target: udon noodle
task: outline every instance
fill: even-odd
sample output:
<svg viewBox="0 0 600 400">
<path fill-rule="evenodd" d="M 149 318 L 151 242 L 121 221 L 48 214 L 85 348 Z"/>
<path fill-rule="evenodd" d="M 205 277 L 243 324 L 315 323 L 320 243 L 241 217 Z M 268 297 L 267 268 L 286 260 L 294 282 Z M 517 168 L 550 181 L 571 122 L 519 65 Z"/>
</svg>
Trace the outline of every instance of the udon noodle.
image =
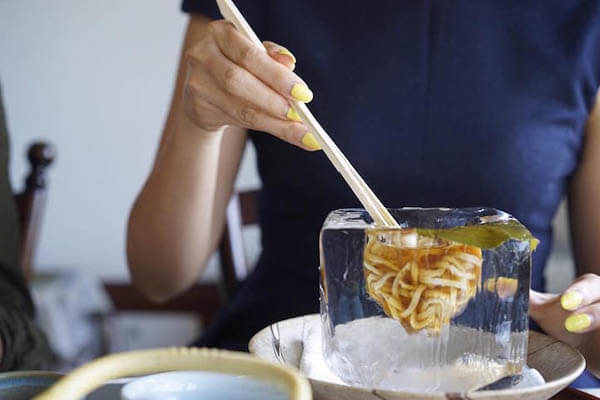
<svg viewBox="0 0 600 400">
<path fill-rule="evenodd" d="M 482 252 L 480 248 L 447 240 L 418 235 L 415 229 L 390 230 L 372 229 L 367 232 L 367 242 L 364 253 L 364 270 L 367 292 L 383 309 L 386 315 L 399 321 L 408 332 L 417 332 L 426 329 L 431 334 L 438 334 L 443 327 L 449 324 L 451 318 L 461 312 L 480 287 L 482 258 Z"/>
</svg>

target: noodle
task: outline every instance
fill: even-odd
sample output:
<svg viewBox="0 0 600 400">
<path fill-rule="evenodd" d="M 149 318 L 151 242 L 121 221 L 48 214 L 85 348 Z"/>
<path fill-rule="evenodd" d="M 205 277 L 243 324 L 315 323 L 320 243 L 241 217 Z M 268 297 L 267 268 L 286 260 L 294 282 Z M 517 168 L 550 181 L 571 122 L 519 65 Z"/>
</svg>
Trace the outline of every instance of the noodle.
<svg viewBox="0 0 600 400">
<path fill-rule="evenodd" d="M 463 310 L 476 293 L 480 286 L 482 258 L 482 252 L 480 248 L 447 240 L 419 237 L 414 229 L 392 230 L 373 229 L 367 232 L 367 242 L 364 252 L 364 273 L 368 293 L 383 309 L 386 315 L 399 321 L 408 332 L 417 332 L 425 328 L 431 334 L 438 334 L 443 326 L 449 325 L 451 319 Z"/>
</svg>

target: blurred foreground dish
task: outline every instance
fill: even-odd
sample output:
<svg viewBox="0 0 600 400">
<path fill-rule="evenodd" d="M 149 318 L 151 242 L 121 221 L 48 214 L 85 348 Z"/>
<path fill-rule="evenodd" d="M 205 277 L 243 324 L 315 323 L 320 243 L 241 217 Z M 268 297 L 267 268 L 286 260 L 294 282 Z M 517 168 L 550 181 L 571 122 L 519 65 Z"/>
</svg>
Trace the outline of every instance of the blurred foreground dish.
<svg viewBox="0 0 600 400">
<path fill-rule="evenodd" d="M 166 371 L 174 371 L 199 370 L 234 375 L 240 375 L 267 383 L 276 387 L 286 394 L 286 399 L 293 400 L 312 400 L 312 393 L 308 381 L 295 370 L 284 366 L 262 360 L 250 355 L 243 353 L 211 349 L 184 348 L 145 350 L 120 353 L 103 357 L 76 369 L 45 391 L 33 399 L 36 400 L 79 400 L 109 380 L 124 377 L 151 374 Z"/>
</svg>

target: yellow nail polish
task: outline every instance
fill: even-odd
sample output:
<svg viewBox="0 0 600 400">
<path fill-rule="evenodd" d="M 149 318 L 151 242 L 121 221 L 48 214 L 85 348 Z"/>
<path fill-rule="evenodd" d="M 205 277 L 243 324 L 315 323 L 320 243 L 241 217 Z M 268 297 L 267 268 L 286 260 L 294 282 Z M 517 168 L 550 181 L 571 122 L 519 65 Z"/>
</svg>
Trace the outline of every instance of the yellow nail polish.
<svg viewBox="0 0 600 400">
<path fill-rule="evenodd" d="M 291 95 L 297 100 L 306 103 L 310 102 L 313 98 L 313 94 L 310 90 L 306 85 L 299 83 L 295 83 L 297 84 L 294 84 L 291 91 Z"/>
<path fill-rule="evenodd" d="M 566 319 L 564 324 L 567 331 L 575 333 L 580 332 L 590 327 L 591 323 L 591 318 L 588 314 L 582 313 L 573 314 Z"/>
<path fill-rule="evenodd" d="M 312 133 L 308 132 L 302 138 L 302 144 L 306 147 L 312 150 L 321 150 L 321 147 Z"/>
<path fill-rule="evenodd" d="M 289 120 L 297 121 L 301 121 L 301 119 L 300 117 L 294 109 L 290 107 L 286 115 Z"/>
<path fill-rule="evenodd" d="M 495 292 L 496 288 L 496 279 L 494 278 L 489 278 L 484 281 L 483 286 L 485 289 L 486 290 L 490 292 Z"/>
<path fill-rule="evenodd" d="M 291 58 L 293 63 L 295 64 L 296 63 L 296 59 L 295 57 L 289 50 L 285 49 L 280 49 L 278 52 L 278 54 L 286 55 L 290 57 Z"/>
<path fill-rule="evenodd" d="M 513 296 L 516 294 L 518 287 L 518 280 L 513 278 L 502 277 L 498 277 L 496 285 L 496 292 L 500 298 L 505 299 Z"/>
<path fill-rule="evenodd" d="M 561 305 L 563 309 L 568 310 L 573 310 L 577 308 L 581 303 L 583 299 L 579 293 L 575 291 L 568 291 L 561 296 Z"/>
</svg>

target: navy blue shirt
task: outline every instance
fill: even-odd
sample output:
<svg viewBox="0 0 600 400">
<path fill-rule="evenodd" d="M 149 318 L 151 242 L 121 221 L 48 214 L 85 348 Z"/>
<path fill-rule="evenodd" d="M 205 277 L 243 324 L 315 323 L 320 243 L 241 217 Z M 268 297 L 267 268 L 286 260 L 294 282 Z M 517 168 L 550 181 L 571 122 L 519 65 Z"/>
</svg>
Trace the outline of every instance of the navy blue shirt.
<svg viewBox="0 0 600 400">
<path fill-rule="evenodd" d="M 544 289 L 543 271 L 552 243 L 551 221 L 580 158 L 586 122 L 600 84 L 600 2 L 577 0 L 471 0 L 438 1 L 432 0 L 378 1 L 376 6 L 366 8 L 364 2 L 309 0 L 300 1 L 236 0 L 238 6 L 262 40 L 272 40 L 290 49 L 297 59 L 296 73 L 305 80 L 316 95 L 309 108 L 386 206 L 459 207 L 488 206 L 508 211 L 526 225 L 541 242 L 533 257 L 532 288 Z M 263 252 L 256 270 L 230 308 L 207 335 L 203 344 L 243 348 L 253 332 L 276 320 L 318 310 L 318 232 L 325 217 L 332 209 L 361 206 L 322 152 L 308 153 L 263 133 L 250 132 L 257 151 L 258 168 L 263 185 L 260 207 Z M 221 18 L 212 0 L 183 0 L 183 10 Z"/>
</svg>

